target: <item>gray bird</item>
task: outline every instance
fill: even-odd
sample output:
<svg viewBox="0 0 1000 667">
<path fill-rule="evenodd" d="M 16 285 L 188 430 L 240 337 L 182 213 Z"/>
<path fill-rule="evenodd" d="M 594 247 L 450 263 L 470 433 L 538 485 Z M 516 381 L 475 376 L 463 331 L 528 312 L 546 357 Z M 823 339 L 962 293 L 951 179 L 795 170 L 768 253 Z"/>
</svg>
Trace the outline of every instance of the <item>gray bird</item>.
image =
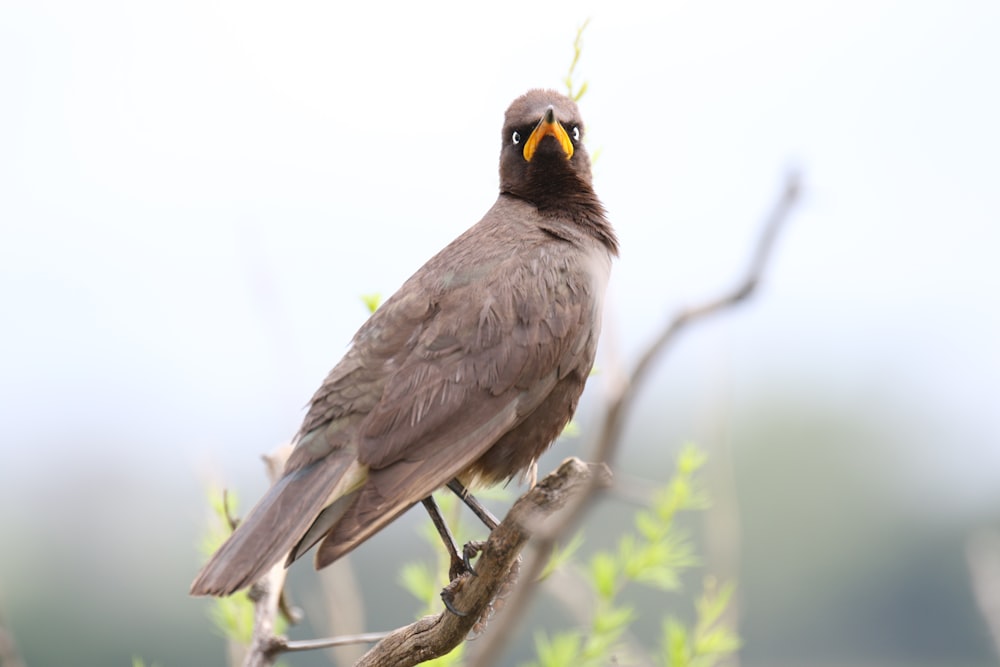
<svg viewBox="0 0 1000 667">
<path fill-rule="evenodd" d="M 612 259 L 618 252 L 618 242 L 592 186 L 590 159 L 581 141 L 584 129 L 576 103 L 554 91 L 532 90 L 510 104 L 503 125 L 499 198 L 484 217 L 422 266 L 358 331 L 347 354 L 332 370 L 314 396 L 282 475 L 207 563 L 190 588 L 193 595 L 228 595 L 253 583 L 285 556 L 290 564 L 318 542 L 314 565 L 320 569 L 346 554 L 442 486 L 457 488 L 503 483 L 530 469 L 570 420 L 594 362 L 602 316 L 602 305 Z"/>
</svg>

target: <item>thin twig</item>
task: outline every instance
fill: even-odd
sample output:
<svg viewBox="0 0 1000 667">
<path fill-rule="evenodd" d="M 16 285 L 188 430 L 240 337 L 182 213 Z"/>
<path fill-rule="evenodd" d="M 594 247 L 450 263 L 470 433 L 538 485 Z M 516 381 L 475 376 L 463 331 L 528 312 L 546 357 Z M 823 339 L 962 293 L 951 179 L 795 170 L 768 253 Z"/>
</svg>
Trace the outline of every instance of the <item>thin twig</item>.
<svg viewBox="0 0 1000 667">
<path fill-rule="evenodd" d="M 280 652 L 296 652 L 367 643 L 376 643 L 386 638 L 391 633 L 388 631 L 365 633 L 350 635 L 343 635 L 327 638 L 310 640 L 282 641 Z"/>
<path fill-rule="evenodd" d="M 647 377 L 654 364 L 678 335 L 690 325 L 731 308 L 748 299 L 754 294 L 770 261 L 776 243 L 802 193 L 799 173 L 793 172 L 787 176 L 779 196 L 765 220 L 744 275 L 731 289 L 702 304 L 683 309 L 674 315 L 660 334 L 646 349 L 630 372 L 612 387 L 602 425 L 595 443 L 591 461 L 610 466 L 618 449 L 625 417 L 631 408 L 638 390 Z M 599 489 L 589 484 L 563 514 L 561 522 L 545 534 L 536 537 L 536 549 L 521 573 L 526 585 L 517 586 L 504 608 L 504 614 L 498 615 L 490 632 L 475 647 L 469 663 L 473 667 L 491 667 L 502 654 L 537 588 L 533 584 L 540 576 L 555 545 L 573 529 L 594 499 Z"/>
</svg>

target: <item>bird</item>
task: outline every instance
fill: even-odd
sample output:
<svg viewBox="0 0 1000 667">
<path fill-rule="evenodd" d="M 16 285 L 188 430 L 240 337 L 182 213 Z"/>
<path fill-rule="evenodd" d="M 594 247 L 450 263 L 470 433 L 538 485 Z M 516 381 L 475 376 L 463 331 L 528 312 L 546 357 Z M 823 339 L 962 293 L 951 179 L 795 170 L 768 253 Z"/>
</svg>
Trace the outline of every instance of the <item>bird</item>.
<svg viewBox="0 0 1000 667">
<path fill-rule="evenodd" d="M 532 89 L 514 100 L 506 111 L 501 135 L 498 199 L 482 218 L 424 264 L 361 325 L 343 359 L 328 374 L 312 398 L 281 475 L 204 566 L 189 589 L 192 595 L 226 596 L 249 586 L 284 558 L 287 566 L 317 545 L 314 565 L 319 570 L 345 555 L 441 487 L 463 490 L 508 482 L 529 472 L 571 419 L 594 363 L 609 272 L 619 250 L 617 236 L 593 187 L 591 159 L 583 143 L 584 127 L 576 101 L 554 90 Z"/>
</svg>

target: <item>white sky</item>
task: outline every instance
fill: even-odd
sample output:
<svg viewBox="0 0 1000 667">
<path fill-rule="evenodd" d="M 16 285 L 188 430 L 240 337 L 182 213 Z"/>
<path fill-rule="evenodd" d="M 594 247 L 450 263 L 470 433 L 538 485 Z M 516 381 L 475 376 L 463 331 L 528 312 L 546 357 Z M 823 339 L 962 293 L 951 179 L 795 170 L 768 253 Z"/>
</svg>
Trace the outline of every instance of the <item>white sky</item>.
<svg viewBox="0 0 1000 667">
<path fill-rule="evenodd" d="M 484 213 L 495 197 L 500 124 L 506 104 L 530 86 L 560 87 L 577 25 L 590 16 L 579 73 L 591 88 L 582 103 L 592 149 L 601 149 L 596 183 L 622 239 L 608 327 L 629 351 L 646 338 L 672 307 L 714 292 L 733 277 L 788 165 L 801 165 L 808 176 L 808 198 L 783 244 L 761 300 L 730 319 L 735 326 L 701 352 L 711 356 L 721 344 L 736 361 L 736 383 L 797 374 L 850 394 L 875 381 L 893 382 L 971 433 L 928 455 L 928 462 L 996 489 L 1000 456 L 999 270 L 1000 238 L 1000 4 L 993 2 L 603 2 L 506 3 L 487 10 L 470 3 L 218 2 L 58 2 L 3 0 L 0 14 L 0 472 L 40 468 L 45 458 L 94 440 L 125 459 L 190 462 L 210 450 L 226 466 L 257 466 L 251 456 L 296 431 L 301 407 L 365 316 L 357 295 L 394 290 L 419 264 Z"/>
</svg>

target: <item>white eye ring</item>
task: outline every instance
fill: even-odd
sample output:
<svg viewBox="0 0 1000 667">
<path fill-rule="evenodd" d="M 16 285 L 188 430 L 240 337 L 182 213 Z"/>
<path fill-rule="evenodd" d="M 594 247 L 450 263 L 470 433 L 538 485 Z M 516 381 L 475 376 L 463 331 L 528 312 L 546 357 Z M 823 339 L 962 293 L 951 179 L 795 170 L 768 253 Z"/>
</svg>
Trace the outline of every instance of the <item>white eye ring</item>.
<svg viewBox="0 0 1000 667">
<path fill-rule="evenodd" d="M 512 142 L 512 143 L 516 145 L 520 143 L 520 134 L 516 131 L 514 131 L 511 138 Z"/>
<path fill-rule="evenodd" d="M 573 131 L 573 140 L 575 141 L 579 141 L 580 139 L 580 130 L 578 126 L 574 126 Z"/>
</svg>

